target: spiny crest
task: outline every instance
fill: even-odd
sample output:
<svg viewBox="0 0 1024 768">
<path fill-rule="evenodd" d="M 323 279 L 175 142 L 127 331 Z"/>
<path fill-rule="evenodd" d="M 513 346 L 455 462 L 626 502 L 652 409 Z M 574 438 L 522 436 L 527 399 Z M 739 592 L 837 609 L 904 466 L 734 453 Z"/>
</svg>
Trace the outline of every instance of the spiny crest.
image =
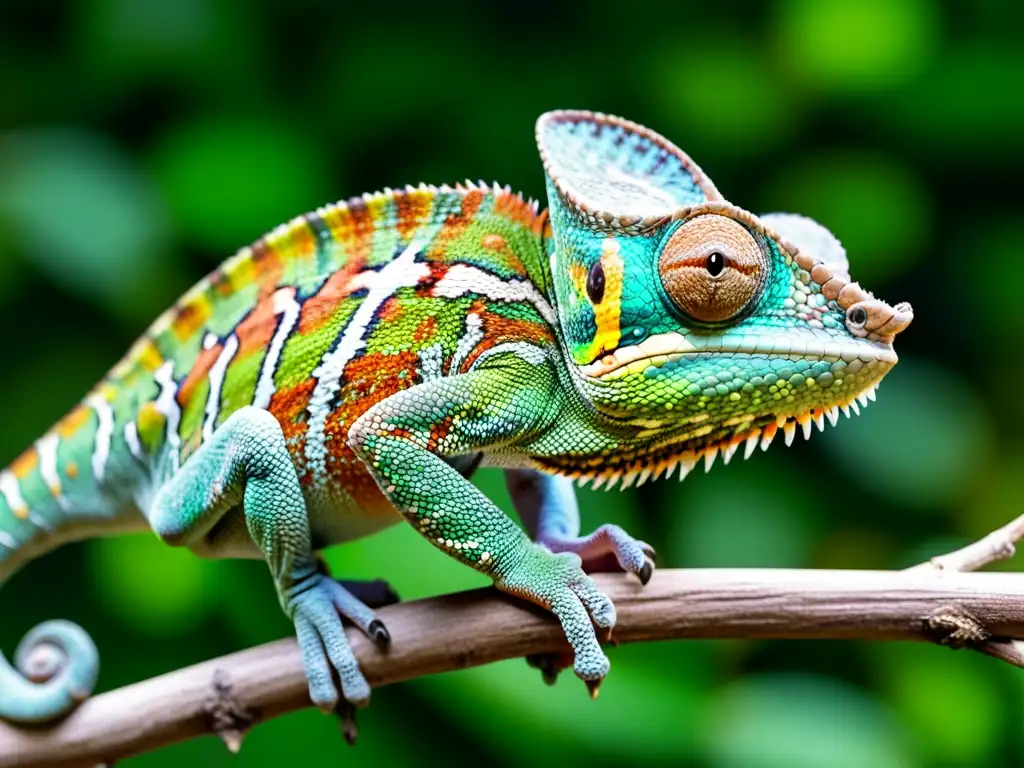
<svg viewBox="0 0 1024 768">
<path fill-rule="evenodd" d="M 618 485 L 620 490 L 641 486 L 647 482 L 671 478 L 675 472 L 681 483 L 702 461 L 705 472 L 709 471 L 720 454 L 725 465 L 743 448 L 742 459 L 749 459 L 758 448 L 765 452 L 781 432 L 787 448 L 795 441 L 798 427 L 805 440 L 809 440 L 815 427 L 820 431 L 824 431 L 826 419 L 834 428 L 838 423 L 840 414 L 846 416 L 857 415 L 876 399 L 877 383 L 846 401 L 827 408 L 812 408 L 796 416 L 779 416 L 763 426 L 738 431 L 730 437 L 710 443 L 698 449 L 688 449 L 652 459 L 648 456 L 624 459 L 619 466 L 608 467 L 608 460 L 601 460 L 605 468 L 559 469 L 560 473 L 572 477 L 581 488 L 591 482 L 593 490 L 611 489 Z"/>
</svg>

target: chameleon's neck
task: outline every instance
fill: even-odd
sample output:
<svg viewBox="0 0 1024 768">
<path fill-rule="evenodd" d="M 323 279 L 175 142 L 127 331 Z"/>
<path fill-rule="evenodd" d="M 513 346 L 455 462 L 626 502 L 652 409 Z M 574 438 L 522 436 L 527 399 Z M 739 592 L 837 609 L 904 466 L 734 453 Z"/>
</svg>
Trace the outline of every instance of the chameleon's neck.
<svg viewBox="0 0 1024 768">
<path fill-rule="evenodd" d="M 143 519 L 135 503 L 136 493 L 148 477 L 148 469 L 134 458 L 125 443 L 124 430 L 118 428 L 118 398 L 114 389 L 105 384 L 98 387 L 0 473 L 0 582 L 28 560 L 65 542 L 143 528 Z"/>
</svg>

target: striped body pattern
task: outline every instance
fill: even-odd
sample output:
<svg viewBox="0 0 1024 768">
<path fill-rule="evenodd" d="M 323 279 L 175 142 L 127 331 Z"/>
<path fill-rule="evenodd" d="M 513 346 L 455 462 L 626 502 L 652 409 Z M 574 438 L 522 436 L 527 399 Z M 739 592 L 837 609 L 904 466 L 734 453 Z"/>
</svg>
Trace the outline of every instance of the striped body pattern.
<svg viewBox="0 0 1024 768">
<path fill-rule="evenodd" d="M 125 485 L 137 487 L 143 504 L 148 489 L 172 475 L 235 410 L 248 404 L 267 409 L 282 422 L 290 453 L 311 496 L 326 495 L 324 502 L 352 501 L 352 509 L 394 517 L 393 511 L 344 441 L 349 425 L 371 406 L 398 391 L 430 379 L 470 369 L 490 348 L 517 343 L 548 347 L 554 344 L 553 309 L 543 289 L 549 280 L 541 246 L 542 219 L 535 205 L 506 189 L 469 183 L 451 188 L 422 187 L 361 197 L 296 218 L 243 250 L 199 284 L 156 321 L 127 355 L 85 400 L 0 475 L 0 491 L 11 515 L 24 523 L 0 527 L 0 552 L 16 550 L 23 539 L 63 524 L 68 495 L 89 497 L 100 486 L 122 504 Z M 110 496 L 103 495 L 90 515 L 109 513 Z M 52 508 L 60 513 L 50 522 L 41 517 Z M 25 499 L 37 500 L 38 515 Z"/>
<path fill-rule="evenodd" d="M 768 447 L 777 433 L 791 439 L 873 399 L 876 386 L 897 361 L 892 342 L 914 317 L 909 304 L 888 305 L 851 281 L 843 247 L 822 225 L 795 214 L 754 215 L 728 202 L 698 166 L 669 140 L 633 122 L 589 112 L 561 111 L 544 114 L 535 127 L 549 204 L 547 210 L 498 185 L 425 186 L 365 195 L 297 217 L 237 253 L 169 308 L 76 407 L 0 473 L 0 583 L 30 558 L 67 540 L 148 527 L 164 541 L 212 557 L 261 557 L 268 563 L 282 608 L 295 625 L 314 704 L 332 712 L 341 700 L 365 705 L 371 693 L 342 631 L 342 615 L 382 647 L 391 640 L 376 614 L 318 567 L 316 551 L 405 519 L 435 548 L 491 577 L 497 587 L 554 611 L 573 647 L 573 669 L 594 695 L 610 666 L 594 630 L 614 626 L 615 608 L 584 572 L 583 561 L 613 561 L 645 583 L 653 576 L 653 549 L 611 523 L 583 536 L 571 482 L 629 486 L 676 473 L 681 480 L 696 464 Z M 68 712 L 94 687 L 98 666 L 95 648 L 80 627 L 57 621 L 32 630 L 16 670 L 0 655 L 0 718 L 45 723 Z M 468 476 L 480 462 L 504 468 L 521 528 L 472 485 Z"/>
</svg>

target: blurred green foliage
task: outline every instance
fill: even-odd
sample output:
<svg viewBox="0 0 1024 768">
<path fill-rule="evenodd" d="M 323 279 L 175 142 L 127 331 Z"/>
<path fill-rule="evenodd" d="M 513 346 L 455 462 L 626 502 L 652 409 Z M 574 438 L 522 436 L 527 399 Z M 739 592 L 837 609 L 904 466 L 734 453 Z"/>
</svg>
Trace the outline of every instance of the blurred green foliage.
<svg viewBox="0 0 1024 768">
<path fill-rule="evenodd" d="M 580 107 L 621 114 L 664 133 L 691 154 L 733 202 L 756 211 L 795 210 L 818 217 L 848 245 L 854 276 L 885 299 L 912 301 L 918 319 L 899 340 L 900 363 L 863 416 L 819 437 L 699 476 L 622 493 L 580 492 L 587 528 L 611 518 L 658 547 L 661 565 L 898 568 L 972 539 L 1019 513 L 1022 422 L 1019 281 L 1024 280 L 1024 131 L 1022 5 L 991 0 L 942 4 L 921 0 L 784 0 L 690 4 L 652 11 L 605 0 L 576 4 L 340 4 L 319 0 L 249 3 L 238 0 L 0 0 L 0 402 L 4 402 L 0 462 L 7 461 L 78 399 L 161 310 L 232 251 L 292 216 L 328 201 L 407 182 L 493 178 L 539 198 L 544 190 L 532 132 L 534 118 L 549 107 Z M 612 649 L 613 671 L 596 703 L 571 676 L 550 690 L 519 660 L 375 691 L 356 752 L 345 754 L 335 722 L 307 710 L 258 727 L 233 759 L 212 736 L 123 762 L 133 768 L 191 764 L 257 766 L 352 760 L 360 764 L 412 764 L 459 755 L 487 765 L 644 763 L 726 768 L 1020 766 L 1023 675 L 989 659 L 918 645 L 819 642 L 674 642 Z M 108 689 L 289 633 L 261 563 L 207 563 L 140 536 L 69 546 L 22 571 L 0 595 L 0 645 L 8 652 L 35 621 L 66 615 L 93 632 L 105 661 L 99 686 Z M 406 599 L 479 585 L 484 579 L 425 545 L 411 529 L 399 527 L 329 553 L 336 574 L 357 578 L 386 577 Z M 486 470 L 478 483 L 508 508 L 499 475 Z"/>
</svg>

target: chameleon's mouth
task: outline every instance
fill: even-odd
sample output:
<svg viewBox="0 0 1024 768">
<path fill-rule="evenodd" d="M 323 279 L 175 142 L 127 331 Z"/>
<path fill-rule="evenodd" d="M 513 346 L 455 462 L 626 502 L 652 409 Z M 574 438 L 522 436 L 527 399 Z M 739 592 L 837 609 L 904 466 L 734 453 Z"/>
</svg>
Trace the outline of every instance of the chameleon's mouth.
<svg viewBox="0 0 1024 768">
<path fill-rule="evenodd" d="M 812 358 L 816 360 L 853 362 L 895 364 L 898 358 L 891 344 L 860 338 L 840 341 L 806 334 L 798 336 L 779 334 L 701 336 L 696 334 L 685 336 L 677 332 L 669 332 L 649 337 L 639 344 L 620 347 L 579 369 L 587 377 L 608 381 L 680 360 L 685 357 L 708 352 L 754 355 L 760 354 L 776 357 Z"/>
</svg>

